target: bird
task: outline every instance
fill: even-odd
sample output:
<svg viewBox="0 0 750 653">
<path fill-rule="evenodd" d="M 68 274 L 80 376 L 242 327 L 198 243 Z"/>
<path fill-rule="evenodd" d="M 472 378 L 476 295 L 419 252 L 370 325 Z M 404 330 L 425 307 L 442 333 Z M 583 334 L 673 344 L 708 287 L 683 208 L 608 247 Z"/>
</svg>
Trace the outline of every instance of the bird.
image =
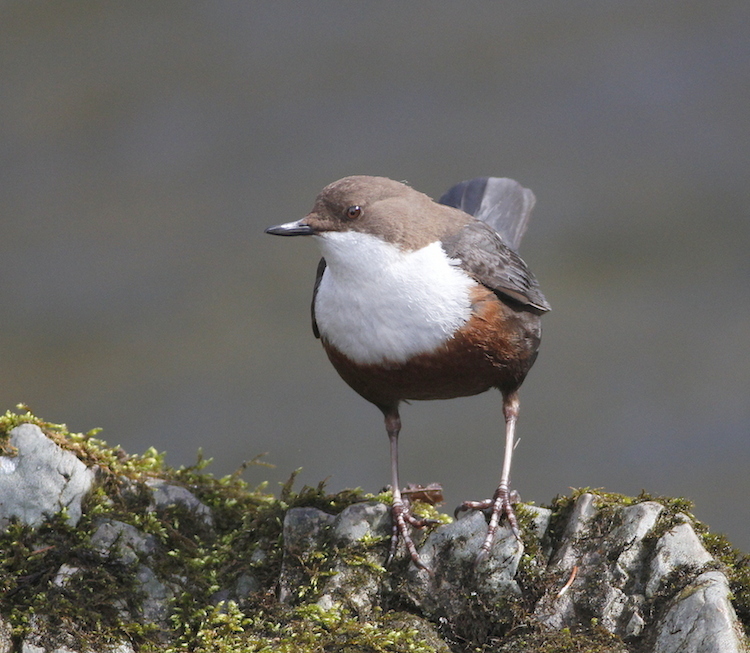
<svg viewBox="0 0 750 653">
<path fill-rule="evenodd" d="M 499 524 L 505 516 L 515 536 L 520 536 L 513 504 L 518 499 L 510 487 L 510 472 L 519 407 L 518 390 L 536 359 L 541 341 L 541 316 L 551 309 L 534 276 L 517 252 L 536 200 L 533 192 L 510 178 L 478 177 L 452 186 L 437 202 L 403 182 L 383 177 L 357 175 L 345 177 L 326 186 L 317 196 L 311 212 L 301 219 L 266 228 L 266 234 L 285 236 L 311 236 L 322 250 L 313 290 L 312 329 L 339 375 L 354 391 L 381 410 L 390 444 L 392 532 L 389 562 L 402 541 L 416 567 L 424 568 L 411 535 L 411 527 L 423 528 L 430 522 L 411 514 L 409 502 L 400 489 L 398 466 L 398 440 L 401 429 L 400 404 L 413 400 L 439 400 L 475 395 L 496 388 L 501 394 L 505 428 L 505 445 L 499 483 L 491 499 L 464 502 L 455 510 L 491 510 L 488 529 L 477 556 L 477 564 L 489 554 Z"/>
</svg>

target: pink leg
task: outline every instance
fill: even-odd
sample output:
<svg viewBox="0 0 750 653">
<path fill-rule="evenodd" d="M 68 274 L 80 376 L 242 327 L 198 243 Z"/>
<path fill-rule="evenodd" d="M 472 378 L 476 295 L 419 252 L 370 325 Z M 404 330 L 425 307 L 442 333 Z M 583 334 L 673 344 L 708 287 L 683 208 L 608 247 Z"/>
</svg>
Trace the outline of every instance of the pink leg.
<svg viewBox="0 0 750 653">
<path fill-rule="evenodd" d="M 388 410 L 384 410 L 385 422 L 390 444 L 391 478 L 391 484 L 393 497 L 392 510 L 392 534 L 390 550 L 386 564 L 390 563 L 395 555 L 398 545 L 399 539 L 403 540 L 415 565 L 423 569 L 427 569 L 420 559 L 415 545 L 411 537 L 409 526 L 420 528 L 432 523 L 434 520 L 421 519 L 414 517 L 409 510 L 407 502 L 403 499 L 400 488 L 398 472 L 398 438 L 401 426 L 400 416 L 396 407 Z"/>
<path fill-rule="evenodd" d="M 510 491 L 510 473 L 512 456 L 515 439 L 515 428 L 519 411 L 519 401 L 518 396 L 516 392 L 503 397 L 503 409 L 505 420 L 505 448 L 500 483 L 492 499 L 481 501 L 466 501 L 457 509 L 456 513 L 462 510 L 479 510 L 492 509 L 491 516 L 486 537 L 477 556 L 477 564 L 488 556 L 501 518 L 505 516 L 515 536 L 520 539 L 520 535 L 516 516 L 511 503 L 518 500 L 516 493 Z"/>
</svg>

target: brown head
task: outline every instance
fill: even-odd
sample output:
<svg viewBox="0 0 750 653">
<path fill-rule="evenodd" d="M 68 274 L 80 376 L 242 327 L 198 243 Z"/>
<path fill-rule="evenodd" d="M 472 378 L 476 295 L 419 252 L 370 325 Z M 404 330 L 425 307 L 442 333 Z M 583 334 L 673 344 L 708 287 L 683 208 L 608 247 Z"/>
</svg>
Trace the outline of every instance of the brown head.
<svg viewBox="0 0 750 653">
<path fill-rule="evenodd" d="M 312 211 L 300 220 L 266 229 L 268 233 L 279 235 L 311 235 L 339 231 L 356 231 L 370 234 L 409 250 L 419 249 L 456 231 L 475 219 L 462 211 L 439 204 L 426 195 L 415 190 L 406 184 L 382 177 L 362 176 L 348 176 L 325 187 L 317 197 Z"/>
</svg>

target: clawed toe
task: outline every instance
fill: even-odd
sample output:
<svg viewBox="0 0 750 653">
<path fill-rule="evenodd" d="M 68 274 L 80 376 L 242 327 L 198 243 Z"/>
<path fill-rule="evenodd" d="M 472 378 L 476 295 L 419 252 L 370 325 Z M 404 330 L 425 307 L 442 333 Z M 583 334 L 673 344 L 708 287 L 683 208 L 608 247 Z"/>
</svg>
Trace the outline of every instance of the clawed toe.
<svg viewBox="0 0 750 653">
<path fill-rule="evenodd" d="M 493 506 L 493 499 L 487 499 L 482 501 L 465 501 L 454 510 L 454 518 L 458 520 L 460 513 L 472 510 L 485 510 Z"/>
<path fill-rule="evenodd" d="M 466 501 L 456 508 L 454 515 L 457 519 L 460 513 L 469 510 L 484 510 L 491 509 L 491 515 L 486 536 L 476 557 L 475 564 L 480 565 L 489 555 L 500 520 L 505 517 L 515 538 L 520 541 L 520 532 L 513 504 L 519 502 L 520 498 L 517 492 L 509 490 L 502 486 L 497 489 L 493 498 L 480 501 Z"/>
<path fill-rule="evenodd" d="M 390 550 L 386 562 L 387 567 L 395 556 L 397 551 L 399 540 L 403 541 L 413 562 L 418 568 L 429 571 L 420 558 L 417 550 L 410 533 L 410 527 L 421 528 L 439 523 L 437 520 L 415 517 L 410 511 L 407 505 L 402 501 L 394 501 L 392 508 L 392 532 Z"/>
</svg>

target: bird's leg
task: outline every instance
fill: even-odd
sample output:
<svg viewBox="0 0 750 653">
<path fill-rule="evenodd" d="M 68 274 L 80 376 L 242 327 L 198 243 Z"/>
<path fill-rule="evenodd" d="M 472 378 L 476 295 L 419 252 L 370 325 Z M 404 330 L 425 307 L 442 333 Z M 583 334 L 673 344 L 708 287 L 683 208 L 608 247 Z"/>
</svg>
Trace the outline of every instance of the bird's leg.
<svg viewBox="0 0 750 653">
<path fill-rule="evenodd" d="M 503 409 L 506 426 L 505 449 L 500 483 L 493 498 L 492 514 L 487 535 L 480 552 L 488 553 L 493 540 L 501 515 L 505 515 L 514 535 L 520 540 L 520 534 L 515 513 L 512 506 L 512 494 L 510 490 L 510 478 L 511 462 L 515 441 L 515 429 L 519 411 L 519 402 L 518 395 L 514 392 L 503 399 Z"/>
<path fill-rule="evenodd" d="M 518 393 L 514 392 L 503 396 L 503 410 L 505 421 L 505 443 L 503 463 L 499 486 L 495 492 L 493 498 L 482 501 L 467 501 L 457 508 L 456 515 L 462 510 L 479 510 L 492 509 L 488 530 L 477 557 L 477 563 L 487 557 L 491 548 L 501 517 L 505 515 L 513 533 L 517 539 L 521 539 L 518 524 L 512 503 L 518 500 L 516 492 L 510 492 L 510 475 L 511 463 L 515 440 L 515 429 L 519 411 Z"/>
<path fill-rule="evenodd" d="M 398 438 L 401 426 L 400 416 L 396 407 L 388 410 L 384 410 L 385 422 L 390 444 L 391 482 L 393 499 L 392 504 L 392 533 L 390 550 L 386 563 L 387 565 L 393 559 L 397 550 L 399 539 L 403 539 L 412 560 L 418 568 L 427 569 L 421 561 L 409 531 L 409 525 L 419 528 L 426 526 L 431 520 L 420 519 L 413 516 L 409 510 L 408 505 L 402 497 L 399 483 L 398 468 Z"/>
</svg>

